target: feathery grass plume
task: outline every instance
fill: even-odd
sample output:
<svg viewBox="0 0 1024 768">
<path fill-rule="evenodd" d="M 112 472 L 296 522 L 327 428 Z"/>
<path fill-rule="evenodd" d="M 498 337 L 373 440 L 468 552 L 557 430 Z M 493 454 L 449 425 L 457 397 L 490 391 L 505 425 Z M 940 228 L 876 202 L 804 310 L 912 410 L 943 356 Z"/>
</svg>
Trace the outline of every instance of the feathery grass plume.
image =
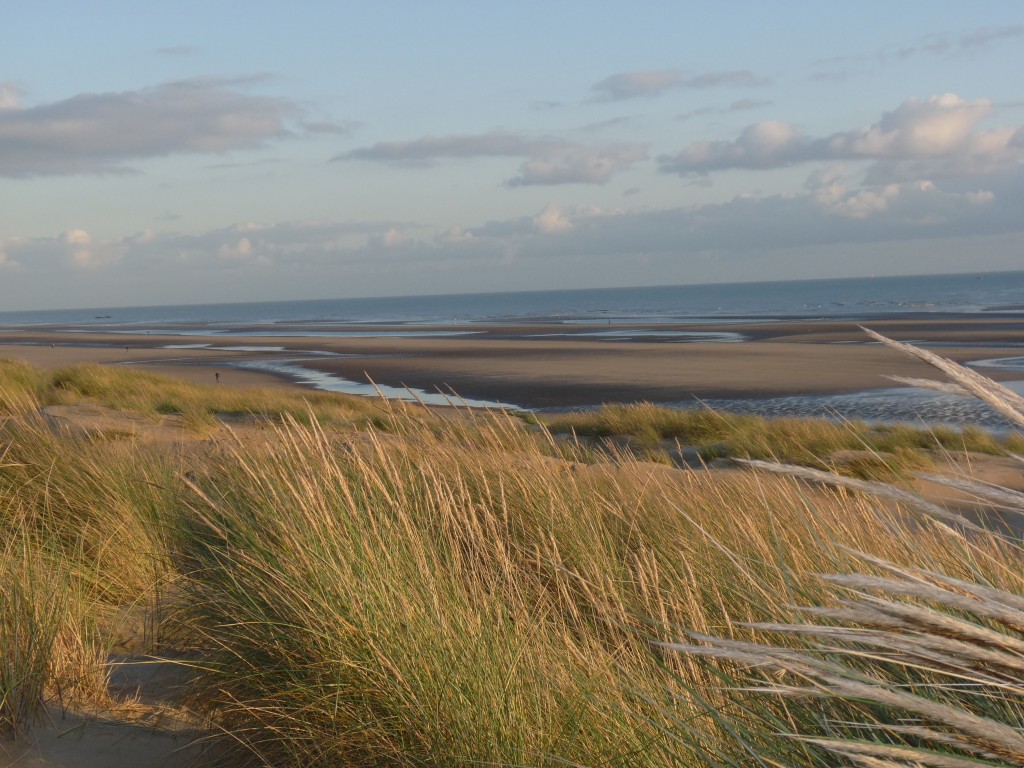
<svg viewBox="0 0 1024 768">
<path fill-rule="evenodd" d="M 903 384 L 907 386 L 929 389 L 948 394 L 952 394 L 962 396 L 970 396 L 971 392 L 958 384 L 925 379 L 890 375 L 884 377 L 895 382 Z"/>
<path fill-rule="evenodd" d="M 771 694 L 790 703 L 791 722 L 783 729 L 754 703 L 738 717 L 743 730 L 777 729 L 811 749 L 810 764 L 826 764 L 830 754 L 857 766 L 926 767 L 1024 766 L 1024 587 L 1020 571 L 996 587 L 978 572 L 969 579 L 950 577 L 939 570 L 895 565 L 883 558 L 858 553 L 859 570 L 880 569 L 885 575 L 852 572 L 820 577 L 840 590 L 841 597 L 832 605 L 799 609 L 800 621 L 749 622 L 742 626 L 762 637 L 742 640 L 688 631 L 689 642 L 663 644 L 659 647 L 706 660 L 733 690 L 754 695 Z M 748 461 L 754 467 L 894 498 L 971 530 L 962 535 L 965 555 L 970 558 L 974 545 L 1001 541 L 1003 546 L 1021 553 L 1020 542 L 996 537 L 896 488 L 865 484 L 801 468 Z M 962 366 L 870 332 L 871 336 L 941 368 L 965 390 L 983 399 L 1016 423 L 1024 425 L 1024 399 Z M 932 480 L 976 494 L 1014 512 L 1024 513 L 1024 496 L 1017 492 L 976 482 L 927 476 Z M 785 749 L 766 741 L 756 754 L 765 760 Z"/>
<path fill-rule="evenodd" d="M 745 626 L 760 632 L 806 637 L 809 648 L 798 649 L 691 634 L 692 643 L 664 644 L 665 649 L 736 663 L 742 667 L 761 670 L 760 684 L 734 666 L 731 681 L 746 688 L 790 698 L 835 699 L 869 707 L 861 729 L 849 722 L 831 722 L 832 735 L 843 734 L 846 739 L 823 739 L 798 731 L 806 742 L 846 756 L 853 754 L 896 760 L 895 765 L 940 766 L 982 757 L 982 765 L 1024 765 L 1024 733 L 1020 726 L 1024 712 L 1024 602 L 1018 596 L 917 569 L 900 569 L 896 579 L 851 575 L 826 578 L 852 595 L 833 608 L 806 609 L 805 614 L 828 623 L 752 623 Z M 765 672 L 782 673 L 775 678 Z"/>
<path fill-rule="evenodd" d="M 1024 427 L 1024 398 L 1015 392 L 969 368 L 925 350 L 906 343 L 898 342 L 869 329 L 863 328 L 865 332 L 875 340 L 925 362 L 939 369 L 951 379 L 953 383 L 984 402 L 1019 426 Z M 939 388 L 948 387 L 948 384 L 939 383 Z"/>
<path fill-rule="evenodd" d="M 927 501 L 916 494 L 885 483 L 865 481 L 815 469 L 763 461 L 736 459 L 737 463 L 760 470 L 849 489 L 891 499 L 906 504 L 909 508 L 919 510 L 939 520 L 954 523 L 975 531 L 983 531 L 980 527 L 966 518 L 939 505 Z"/>
<path fill-rule="evenodd" d="M 981 482 L 967 477 L 952 477 L 921 473 L 915 473 L 916 478 L 962 491 L 996 506 L 1005 511 L 1024 514 L 1024 493 L 990 483 Z"/>
</svg>

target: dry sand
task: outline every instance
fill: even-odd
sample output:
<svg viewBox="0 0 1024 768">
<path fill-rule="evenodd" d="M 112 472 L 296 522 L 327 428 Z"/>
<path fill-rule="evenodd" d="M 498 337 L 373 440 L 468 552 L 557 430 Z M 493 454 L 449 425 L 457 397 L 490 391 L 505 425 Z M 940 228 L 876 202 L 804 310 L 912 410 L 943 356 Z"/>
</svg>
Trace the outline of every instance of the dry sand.
<svg viewBox="0 0 1024 768">
<path fill-rule="evenodd" d="M 106 718 L 88 718 L 51 710 L 46 723 L 29 731 L 29 735 L 19 742 L 0 741 L 0 768 L 183 768 L 194 765 L 198 749 L 189 746 L 196 736 L 186 729 L 163 728 L 143 723 L 128 722 Z"/>
</svg>

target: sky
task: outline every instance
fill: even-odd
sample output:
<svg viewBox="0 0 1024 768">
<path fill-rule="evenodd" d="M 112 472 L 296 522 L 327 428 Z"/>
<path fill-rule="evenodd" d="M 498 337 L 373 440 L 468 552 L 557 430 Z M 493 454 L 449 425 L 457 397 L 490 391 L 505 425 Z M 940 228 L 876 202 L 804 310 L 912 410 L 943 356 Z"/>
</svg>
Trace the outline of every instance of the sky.
<svg viewBox="0 0 1024 768">
<path fill-rule="evenodd" d="M 1011 0 L 863 2 L 492 2 L 466 1 L 291 2 L 213 0 L 164 2 L 36 0 L 4 4 L 0 53 L 0 311 L 557 289 L 1024 269 L 1024 4 Z"/>
</svg>

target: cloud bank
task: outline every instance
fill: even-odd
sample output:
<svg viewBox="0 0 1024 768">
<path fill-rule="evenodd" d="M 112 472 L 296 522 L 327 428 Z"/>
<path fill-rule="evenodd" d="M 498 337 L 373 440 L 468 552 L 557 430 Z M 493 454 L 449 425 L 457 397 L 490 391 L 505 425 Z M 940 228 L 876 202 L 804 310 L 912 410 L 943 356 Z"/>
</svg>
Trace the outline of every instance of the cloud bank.
<svg viewBox="0 0 1024 768">
<path fill-rule="evenodd" d="M 843 252 L 844 258 L 874 259 L 874 270 L 885 270 L 884 253 L 907 269 L 928 272 L 961 264 L 965 239 L 985 237 L 988 263 L 1013 269 L 1024 241 L 1024 220 L 1019 215 L 1019 200 L 1024 198 L 1024 173 L 1008 171 L 973 181 L 898 182 L 866 187 L 851 183 L 846 167 L 837 164 L 812 171 L 800 193 L 761 196 L 739 195 L 725 202 L 665 208 L 611 208 L 552 200 L 533 214 L 475 224 L 456 221 L 442 232 L 406 221 L 287 221 L 274 224 L 244 223 L 192 233 L 145 231 L 119 238 L 101 238 L 79 226 L 50 237 L 0 239 L 0 301 L 6 306 L 44 306 L 61 291 L 98 306 L 118 306 L 127 294 L 142 302 L 214 301 L 434 292 L 515 289 L 549 285 L 684 282 L 720 279 L 741 267 L 748 279 L 767 279 L 776 273 L 778 259 L 806 259 L 800 266 L 809 277 L 835 272 L 822 254 Z"/>
<path fill-rule="evenodd" d="M 11 238 L 0 243 L 5 260 L 44 274 L 53 270 L 91 272 L 143 264 L 157 270 L 183 269 L 191 275 L 258 268 L 269 273 L 282 269 L 319 270 L 374 261 L 386 264 L 415 255 L 416 259 L 486 258 L 509 253 L 545 258 L 569 254 L 618 259 L 628 274 L 629 259 L 640 253 L 672 254 L 683 260 L 693 253 L 709 250 L 759 251 L 775 248 L 970 236 L 997 233 L 1024 233 L 1016 201 L 1024 194 L 1024 177 L 1014 173 L 989 178 L 986 185 L 960 188 L 929 182 L 894 183 L 875 187 L 850 186 L 840 165 L 812 172 L 802 193 L 756 197 L 742 194 L 726 202 L 669 208 L 607 208 L 551 202 L 534 215 L 492 221 L 476 226 L 460 223 L 437 235 L 411 222 L 388 221 L 353 223 L 330 221 L 295 221 L 272 224 L 244 223 L 197 233 L 155 233 L 146 231 L 119 239 L 103 240 L 78 227 L 51 238 Z"/>
<path fill-rule="evenodd" d="M 823 137 L 804 136 L 794 124 L 778 121 L 764 121 L 748 126 L 735 141 L 698 141 L 674 155 L 664 155 L 658 158 L 659 170 L 684 176 L 731 169 L 768 169 L 815 161 L 876 161 L 867 178 L 869 183 L 918 179 L 992 174 L 1024 160 L 1024 126 L 1006 126 L 985 130 L 979 129 L 979 122 L 992 115 L 992 103 L 985 99 L 968 101 L 950 93 L 925 100 L 909 99 L 868 127 L 839 132 Z"/>
<path fill-rule="evenodd" d="M 289 100 L 252 95 L 238 89 L 248 81 L 204 78 L 167 83 L 144 90 L 82 94 L 54 103 L 26 107 L 21 104 L 19 91 L 0 88 L 0 176 L 17 177 L 95 173 L 125 172 L 130 161 L 183 153 L 212 154 L 263 147 L 270 141 L 288 135 L 286 121 L 299 111 Z"/>
</svg>

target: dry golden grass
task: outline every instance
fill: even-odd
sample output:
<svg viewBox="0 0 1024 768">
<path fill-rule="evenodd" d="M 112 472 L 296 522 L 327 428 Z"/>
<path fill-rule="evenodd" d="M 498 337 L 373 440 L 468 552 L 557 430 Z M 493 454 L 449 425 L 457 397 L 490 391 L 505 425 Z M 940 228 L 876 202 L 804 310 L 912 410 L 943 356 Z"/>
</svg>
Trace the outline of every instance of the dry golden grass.
<svg viewBox="0 0 1024 768">
<path fill-rule="evenodd" d="M 343 425 L 370 420 L 379 416 L 381 409 L 378 403 L 361 398 L 323 392 L 296 392 L 279 388 L 247 389 L 193 384 L 162 376 L 109 366 L 81 365 L 50 371 L 39 370 L 20 362 L 0 360 L 0 379 L 11 390 L 29 394 L 42 405 L 68 405 L 92 403 L 157 418 L 170 414 L 181 415 L 194 433 L 203 434 L 222 418 L 251 416 L 279 419 L 286 415 L 301 423 L 308 423 L 312 416 L 325 425 Z"/>
<path fill-rule="evenodd" d="M 98 381 L 58 391 L 31 371 L 13 370 L 17 391 L 0 397 L 6 455 L 0 463 L 0 528 L 20 543 L 5 560 L 27 599 L 0 608 L 5 656 L 32 673 L 18 686 L 1 677 L 8 725 L 21 728 L 42 699 L 62 694 L 69 680 L 102 696 L 105 616 L 126 604 L 151 604 L 173 582 L 186 629 L 177 637 L 195 653 L 193 706 L 208 722 L 221 755 L 232 765 L 674 765 L 828 765 L 822 745 L 777 736 L 823 722 L 850 722 L 867 712 L 881 722 L 872 705 L 832 698 L 819 717 L 787 700 L 735 689 L 737 666 L 665 649 L 687 633 L 786 649 L 806 648 L 807 638 L 778 628 L 802 623 L 800 604 L 839 611 L 852 585 L 819 578 L 820 573 L 933 573 L 1024 595 L 1024 557 L 1016 544 L 997 537 L 963 533 L 930 515 L 857 491 L 746 471 L 680 471 L 620 454 L 612 461 L 504 415 L 430 414 L 406 406 L 375 404 L 374 417 L 277 414 L 278 426 L 210 445 L 197 440 L 170 454 L 125 440 L 92 441 L 57 432 L 38 416 L 38 398 L 90 398 L 127 407 L 129 382 L 88 371 Z M 938 671 L 914 667 L 902 678 L 920 687 L 947 685 Z M 200 412 L 217 413 L 224 405 L 190 389 Z M 49 649 L 48 655 L 10 655 L 14 648 Z M 158 379 L 143 403 L 160 400 Z"/>
<path fill-rule="evenodd" d="M 704 765 L 709 752 L 739 755 L 721 715 L 738 707 L 744 698 L 717 688 L 714 675 L 690 658 L 650 653 L 649 638 L 669 641 L 684 627 L 707 634 L 735 630 L 753 639 L 763 632 L 739 629 L 740 622 L 797 621 L 793 603 L 833 604 L 842 592 L 814 574 L 854 567 L 851 549 L 866 549 L 907 566 L 938 568 L 1020 589 L 1021 554 L 1001 541 L 970 542 L 944 526 L 857 495 L 810 489 L 798 481 L 740 473 L 680 472 L 623 458 L 619 464 L 587 465 L 554 457 L 551 443 L 532 439 L 515 421 L 480 417 L 477 421 L 410 423 L 397 419 L 388 429 L 342 440 L 314 428 L 290 425 L 263 451 L 242 445 L 196 480 L 191 505 L 177 529 L 193 627 L 206 648 L 197 696 L 242 763 L 279 765 L 434 763 Z M 677 724 L 689 723 L 701 736 L 680 748 Z M 807 750 L 792 743 L 780 751 L 791 759 Z"/>
</svg>

